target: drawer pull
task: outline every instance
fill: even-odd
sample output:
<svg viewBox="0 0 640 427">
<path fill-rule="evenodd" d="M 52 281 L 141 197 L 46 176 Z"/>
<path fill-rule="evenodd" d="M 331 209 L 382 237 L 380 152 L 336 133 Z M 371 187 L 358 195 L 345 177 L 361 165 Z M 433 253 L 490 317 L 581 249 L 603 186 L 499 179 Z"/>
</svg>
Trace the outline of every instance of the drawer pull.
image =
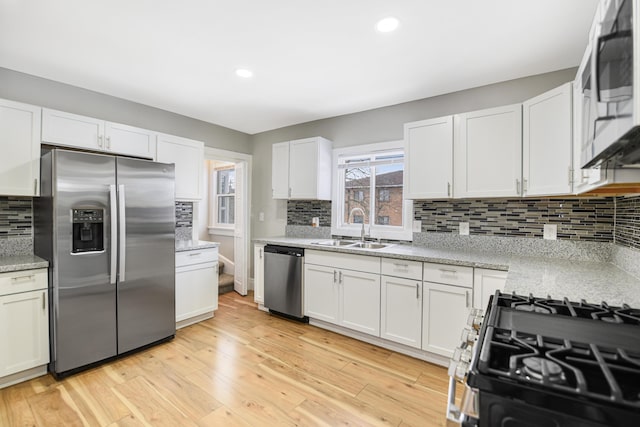
<svg viewBox="0 0 640 427">
<path fill-rule="evenodd" d="M 470 306 L 469 298 L 470 294 L 469 290 L 468 292 L 467 290 L 465 293 L 465 298 L 466 308 L 469 308 Z"/>
<path fill-rule="evenodd" d="M 189 256 L 198 256 L 202 254 L 200 253 L 189 253 L 188 257 Z"/>
<path fill-rule="evenodd" d="M 419 283 L 416 283 L 416 299 L 419 299 Z"/>
<path fill-rule="evenodd" d="M 42 309 L 44 312 L 45 308 L 45 294 L 43 291 L 42 296 Z"/>
<path fill-rule="evenodd" d="M 457 270 L 451 269 L 447 269 L 441 268 L 439 269 L 442 273 L 457 274 Z"/>
<path fill-rule="evenodd" d="M 33 275 L 21 276 L 19 276 L 11 278 L 12 282 L 15 284 L 26 281 L 30 281 L 34 279 L 35 275 L 31 274 Z"/>
<path fill-rule="evenodd" d="M 399 268 L 403 268 L 408 269 L 409 267 L 409 265 L 405 263 L 393 263 L 393 265 Z"/>
</svg>

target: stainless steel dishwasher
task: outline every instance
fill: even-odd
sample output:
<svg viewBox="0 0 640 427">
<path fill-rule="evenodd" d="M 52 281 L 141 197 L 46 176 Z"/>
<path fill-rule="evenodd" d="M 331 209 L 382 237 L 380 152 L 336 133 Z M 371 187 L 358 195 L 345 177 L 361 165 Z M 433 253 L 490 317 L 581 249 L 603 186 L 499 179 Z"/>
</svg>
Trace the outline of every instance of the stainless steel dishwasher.
<svg viewBox="0 0 640 427">
<path fill-rule="evenodd" d="M 291 247 L 272 245 L 267 245 L 264 249 L 265 258 L 264 271 L 264 304 L 271 312 L 302 321 L 308 321 L 303 312 L 303 267 L 304 249 Z"/>
</svg>

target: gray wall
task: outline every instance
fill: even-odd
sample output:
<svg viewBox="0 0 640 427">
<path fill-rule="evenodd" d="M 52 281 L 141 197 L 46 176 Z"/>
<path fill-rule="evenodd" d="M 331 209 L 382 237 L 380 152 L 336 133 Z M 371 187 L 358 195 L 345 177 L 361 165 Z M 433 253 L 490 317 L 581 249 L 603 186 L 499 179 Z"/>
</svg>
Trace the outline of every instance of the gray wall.
<svg viewBox="0 0 640 427">
<path fill-rule="evenodd" d="M 257 134 L 252 137 L 254 159 L 260 159 L 254 162 L 252 189 L 252 237 L 266 237 L 284 235 L 287 218 L 286 201 L 271 199 L 271 147 L 273 143 L 314 136 L 322 136 L 333 141 L 333 148 L 403 139 L 403 123 L 521 102 L 574 79 L 576 68 L 564 70 L 518 79 L 382 108 L 297 125 Z M 258 221 L 258 212 L 265 212 L 265 222 Z"/>
<path fill-rule="evenodd" d="M 210 147 L 245 153 L 252 153 L 251 135 L 152 107 L 58 82 L 29 75 L 0 67 L 0 98 L 12 100 L 106 120 L 202 141 Z"/>
</svg>

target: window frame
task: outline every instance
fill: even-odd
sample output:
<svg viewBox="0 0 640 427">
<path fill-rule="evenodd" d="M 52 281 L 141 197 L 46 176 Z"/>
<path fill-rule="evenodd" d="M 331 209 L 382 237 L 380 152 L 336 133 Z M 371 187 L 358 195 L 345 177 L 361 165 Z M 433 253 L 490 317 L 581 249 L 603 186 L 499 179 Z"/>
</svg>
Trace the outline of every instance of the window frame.
<svg viewBox="0 0 640 427">
<path fill-rule="evenodd" d="M 210 173 L 211 181 L 211 189 L 209 193 L 211 202 L 210 205 L 210 213 L 211 215 L 209 228 L 219 231 L 219 234 L 225 234 L 224 231 L 233 233 L 235 229 L 235 213 L 234 216 L 234 223 L 219 223 L 219 201 L 220 197 L 228 197 L 233 196 L 235 206 L 235 186 L 234 189 L 234 193 L 220 194 L 218 192 L 218 172 L 221 171 L 233 169 L 235 171 L 235 165 L 222 168 L 212 168 Z"/>
<path fill-rule="evenodd" d="M 332 186 L 332 217 L 331 234 L 336 235 L 354 237 L 359 237 L 362 229 L 362 224 L 349 224 L 344 221 L 345 169 L 340 166 L 342 160 L 346 157 L 362 155 L 383 154 L 384 152 L 399 151 L 404 152 L 404 140 L 360 145 L 343 148 L 334 149 L 332 158 L 333 176 L 335 180 Z M 376 224 L 371 212 L 367 215 L 370 223 L 373 217 L 374 224 L 365 224 L 365 233 L 368 237 L 392 240 L 413 241 L 413 202 L 405 198 L 406 192 L 406 157 L 403 167 L 403 227 Z M 375 187 L 372 187 L 370 196 L 377 200 Z"/>
</svg>

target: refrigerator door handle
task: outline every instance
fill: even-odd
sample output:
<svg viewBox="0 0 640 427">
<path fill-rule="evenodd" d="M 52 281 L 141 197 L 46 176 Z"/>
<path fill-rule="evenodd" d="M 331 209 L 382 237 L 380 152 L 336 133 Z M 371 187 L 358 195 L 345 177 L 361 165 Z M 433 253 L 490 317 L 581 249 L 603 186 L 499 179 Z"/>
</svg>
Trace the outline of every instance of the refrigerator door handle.
<svg viewBox="0 0 640 427">
<path fill-rule="evenodd" d="M 125 281 L 126 241 L 126 224 L 125 201 L 125 187 L 123 183 L 118 186 L 119 231 L 119 282 L 121 283 Z"/>
<path fill-rule="evenodd" d="M 118 241 L 117 232 L 117 204 L 116 185 L 109 185 L 110 194 L 110 198 L 111 240 L 110 269 L 110 284 L 116 284 L 117 264 L 117 239 Z"/>
</svg>

